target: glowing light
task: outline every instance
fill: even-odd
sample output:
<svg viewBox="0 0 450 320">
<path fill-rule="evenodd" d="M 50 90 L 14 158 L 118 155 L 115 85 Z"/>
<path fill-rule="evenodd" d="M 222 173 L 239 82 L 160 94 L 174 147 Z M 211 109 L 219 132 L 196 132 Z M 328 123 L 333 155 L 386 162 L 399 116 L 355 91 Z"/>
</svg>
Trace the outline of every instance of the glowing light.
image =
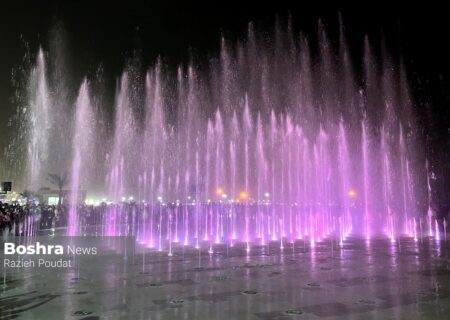
<svg viewBox="0 0 450 320">
<path fill-rule="evenodd" d="M 162 197 L 160 195 L 159 197 L 158 195 L 157 200 L 161 202 L 162 201 Z"/>
<path fill-rule="evenodd" d="M 227 194 L 222 194 L 222 198 L 226 199 L 227 198 Z"/>
<path fill-rule="evenodd" d="M 218 188 L 216 191 L 216 192 L 218 195 L 222 195 L 224 192 L 222 188 Z"/>
<path fill-rule="evenodd" d="M 356 191 L 352 190 L 351 189 L 348 193 L 348 196 L 352 198 L 354 198 L 356 195 Z"/>
<path fill-rule="evenodd" d="M 247 193 L 245 192 L 241 192 L 239 196 L 240 196 L 241 199 L 246 199 L 247 197 Z"/>
<path fill-rule="evenodd" d="M 435 230 L 436 240 L 440 240 L 440 233 L 439 229 L 438 222 L 439 221 L 435 220 Z"/>
<path fill-rule="evenodd" d="M 270 195 L 267 191 L 264 195 L 266 197 L 270 197 Z"/>
</svg>

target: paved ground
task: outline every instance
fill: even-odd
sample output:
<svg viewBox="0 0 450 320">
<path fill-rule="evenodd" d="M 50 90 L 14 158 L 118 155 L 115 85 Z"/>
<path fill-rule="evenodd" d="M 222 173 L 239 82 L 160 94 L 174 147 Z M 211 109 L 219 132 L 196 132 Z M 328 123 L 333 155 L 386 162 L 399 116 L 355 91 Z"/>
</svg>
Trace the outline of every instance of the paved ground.
<svg viewBox="0 0 450 320">
<path fill-rule="evenodd" d="M 412 239 L 403 239 L 393 245 L 388 239 L 372 240 L 369 244 L 364 240 L 348 239 L 342 248 L 330 241 L 319 243 L 312 249 L 301 241 L 286 245 L 282 253 L 277 242 L 268 247 L 253 248 L 248 255 L 242 246 L 228 249 L 224 246 L 216 248 L 214 254 L 189 248 L 176 247 L 174 256 L 168 258 L 167 253 L 159 253 L 137 248 L 135 252 L 128 251 L 126 257 L 112 246 L 80 268 L 51 270 L 52 269 L 2 270 L 0 302 L 0 320 L 13 319 L 168 319 L 252 319 L 256 320 L 327 319 L 450 319 L 450 243 L 426 238 L 415 243 Z"/>
</svg>

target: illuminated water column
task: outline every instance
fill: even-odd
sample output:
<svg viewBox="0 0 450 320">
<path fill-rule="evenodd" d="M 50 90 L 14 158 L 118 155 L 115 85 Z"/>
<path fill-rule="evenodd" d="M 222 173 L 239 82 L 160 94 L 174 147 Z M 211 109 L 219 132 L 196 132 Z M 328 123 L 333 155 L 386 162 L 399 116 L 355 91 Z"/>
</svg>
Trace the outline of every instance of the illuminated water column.
<svg viewBox="0 0 450 320">
<path fill-rule="evenodd" d="M 429 167 L 429 163 L 427 158 L 426 162 L 426 166 L 427 186 L 427 192 L 428 198 L 427 196 L 428 204 L 428 208 L 427 213 L 429 232 L 429 237 L 433 236 L 433 227 L 432 223 L 433 211 L 431 207 L 432 196 L 431 181 L 431 171 Z"/>
<path fill-rule="evenodd" d="M 363 175 L 364 197 L 364 222 L 365 236 L 367 240 L 370 239 L 371 233 L 370 229 L 369 210 L 369 184 L 370 186 L 369 174 L 370 170 L 369 165 L 369 149 L 368 128 L 368 124 L 366 119 L 364 118 L 361 123 L 362 125 L 362 142 Z"/>
<path fill-rule="evenodd" d="M 28 89 L 30 113 L 29 118 L 29 131 L 27 144 L 28 144 L 27 165 L 28 173 L 27 182 L 29 190 L 38 190 L 41 186 L 42 180 L 45 174 L 47 174 L 45 165 L 49 155 L 49 133 L 51 122 L 51 113 L 52 103 L 48 86 L 46 71 L 46 62 L 43 50 L 40 47 L 37 58 L 36 65 L 31 71 L 28 81 L 27 89 Z"/>
<path fill-rule="evenodd" d="M 400 148 L 399 152 L 400 158 L 401 180 L 402 196 L 403 201 L 402 202 L 403 217 L 404 231 L 407 235 L 411 235 L 411 231 L 408 225 L 409 220 L 409 216 L 408 211 L 410 210 L 409 206 L 410 200 L 411 202 L 409 175 L 409 165 L 407 157 L 406 143 L 405 142 L 403 128 L 400 122 L 399 129 L 399 144 Z"/>
<path fill-rule="evenodd" d="M 258 113 L 257 122 L 256 138 L 257 158 L 257 197 L 256 202 L 257 208 L 257 238 L 260 238 L 261 245 L 265 245 L 266 233 L 265 215 L 264 212 L 265 207 L 263 204 L 263 194 L 265 194 L 268 168 L 267 167 L 264 150 L 264 137 L 263 126 L 260 112 Z"/>
<path fill-rule="evenodd" d="M 386 133 L 384 125 L 381 129 L 381 152 L 383 187 L 383 191 L 384 201 L 386 213 L 386 230 L 391 241 L 395 241 L 395 231 L 394 220 L 392 215 L 391 198 L 392 187 L 391 174 L 391 166 L 388 147 Z"/>
<path fill-rule="evenodd" d="M 124 175 L 128 174 L 124 169 L 125 156 L 127 148 L 131 138 L 132 114 L 129 98 L 129 80 L 128 75 L 125 71 L 121 78 L 119 90 L 116 96 L 115 123 L 115 130 L 111 163 L 111 167 L 114 173 L 110 177 L 109 196 L 108 198 L 116 202 L 119 202 L 125 194 L 124 185 L 125 179 Z"/>
<path fill-rule="evenodd" d="M 94 122 L 94 117 L 90 100 L 87 80 L 84 80 L 80 88 L 77 100 L 75 106 L 76 113 L 75 116 L 75 132 L 73 138 L 73 156 L 71 182 L 71 191 L 68 226 L 68 233 L 71 237 L 77 234 L 77 228 L 78 224 L 77 220 L 77 210 L 79 195 L 78 193 L 81 186 L 86 185 L 81 183 L 81 180 L 85 180 L 89 175 L 89 171 L 87 166 L 92 153 L 92 143 L 90 140 L 93 136 L 92 134 Z"/>
<path fill-rule="evenodd" d="M 212 167 L 211 155 L 213 154 L 215 137 L 214 136 L 214 127 L 212 121 L 208 120 L 207 128 L 206 145 L 206 166 L 205 168 L 206 172 L 205 189 L 207 194 L 211 194 L 212 185 L 211 180 L 211 173 L 213 166 Z M 209 252 L 212 253 L 212 222 L 212 204 L 209 200 L 208 203 L 205 207 L 204 218 L 204 229 L 205 231 L 204 240 L 207 241 L 209 240 L 210 246 Z M 214 192 L 221 196 L 222 192 L 218 189 L 213 192 L 215 196 Z"/>
<path fill-rule="evenodd" d="M 231 197 L 235 197 L 237 193 L 237 178 L 238 171 L 237 152 L 238 142 L 240 134 L 236 112 L 237 111 L 233 111 L 231 122 L 230 135 L 230 156 L 231 192 Z M 231 210 L 231 225 L 232 223 L 231 230 L 231 239 L 236 241 L 237 237 L 237 210 L 235 200 Z"/>
<path fill-rule="evenodd" d="M 249 108 L 248 99 L 246 95 L 243 115 L 244 131 L 244 139 L 245 139 L 244 143 L 245 175 L 245 191 L 243 192 L 248 192 L 250 185 L 250 150 L 249 150 L 252 131 L 252 121 Z M 250 249 L 250 224 L 249 207 L 248 202 L 243 199 L 245 201 L 245 205 L 244 209 L 245 213 L 245 226 L 244 237 L 246 244 L 247 251 L 251 250 Z"/>
<path fill-rule="evenodd" d="M 317 182 L 318 198 L 316 213 L 314 216 L 314 241 L 321 240 L 324 235 L 323 230 L 324 224 L 323 219 L 327 216 L 328 208 L 330 201 L 330 193 L 329 195 L 330 186 L 328 182 L 328 178 L 330 174 L 330 156 L 329 145 L 330 141 L 328 136 L 324 129 L 320 127 L 317 143 L 317 147 L 315 151 L 315 161 Z M 344 213 L 345 222 L 349 229 L 351 227 L 351 220 L 345 212 Z"/>
<path fill-rule="evenodd" d="M 350 167 L 348 149 L 345 131 L 344 126 L 342 118 L 339 124 L 338 148 L 339 156 L 339 163 L 341 182 L 341 197 L 343 205 L 343 210 L 344 220 L 348 223 L 353 223 L 350 212 L 350 200 L 355 197 L 355 192 L 351 189 L 350 180 Z"/>
<path fill-rule="evenodd" d="M 273 230 L 272 235 L 272 240 L 276 240 L 281 237 L 279 225 L 279 219 L 277 209 L 281 200 L 279 193 L 278 182 L 279 177 L 278 172 L 278 165 L 279 157 L 277 156 L 279 151 L 278 146 L 279 146 L 278 129 L 277 119 L 274 111 L 272 109 L 271 114 L 271 124 L 270 128 L 271 144 L 271 183 L 272 187 L 271 194 L 271 202 L 272 226 Z"/>
<path fill-rule="evenodd" d="M 295 211 L 296 223 L 296 229 L 297 239 L 302 239 L 302 226 L 303 210 L 305 203 L 304 199 L 305 195 L 305 191 L 302 188 L 302 183 L 305 179 L 302 168 L 306 165 L 302 162 L 304 158 L 303 136 L 302 129 L 297 125 L 295 131 L 296 137 L 297 150 L 296 165 L 296 197 L 295 195 L 296 203 Z"/>
<path fill-rule="evenodd" d="M 224 170 L 224 135 L 222 119 L 221 114 L 217 109 L 215 119 L 215 126 L 214 130 L 215 136 L 215 189 L 218 190 L 222 186 L 225 181 Z M 215 206 L 215 243 L 217 244 L 221 242 L 221 217 L 223 213 L 225 204 Z M 219 199 L 219 203 L 221 203 L 227 199 L 227 194 L 223 193 L 220 195 L 222 199 Z"/>
<path fill-rule="evenodd" d="M 293 195 L 293 186 L 295 178 L 295 175 L 293 171 L 293 167 L 294 141 L 295 138 L 294 133 L 294 126 L 292 122 L 291 118 L 288 114 L 286 117 L 286 143 L 287 147 L 286 154 L 287 161 L 286 168 L 286 197 L 285 206 L 287 206 L 288 214 L 288 219 L 289 237 L 291 242 L 295 241 L 294 240 L 294 230 L 295 224 L 293 218 L 293 205 L 294 203 L 292 193 Z"/>
<path fill-rule="evenodd" d="M 186 207 L 186 216 L 185 245 L 189 240 L 189 234 L 190 230 L 194 229 L 195 242 L 195 246 L 199 247 L 200 236 L 201 204 L 207 200 L 202 198 L 201 181 L 202 172 L 201 171 L 201 155 L 204 151 L 202 149 L 204 138 L 200 136 L 199 113 L 199 107 L 201 103 L 200 92 L 197 74 L 191 64 L 188 68 L 187 81 L 187 98 L 180 101 L 180 105 L 187 104 L 187 123 L 186 128 L 187 133 L 186 151 L 187 155 L 186 172 L 185 179 L 190 181 L 185 181 L 186 189 L 186 197 L 192 197 L 190 180 L 194 177 L 194 186 L 195 194 L 193 198 L 195 201 L 195 213 L 194 222 L 195 226 L 190 227 L 189 212 Z M 179 121 L 186 121 L 183 117 Z M 206 194 L 210 191 L 206 189 Z"/>
</svg>

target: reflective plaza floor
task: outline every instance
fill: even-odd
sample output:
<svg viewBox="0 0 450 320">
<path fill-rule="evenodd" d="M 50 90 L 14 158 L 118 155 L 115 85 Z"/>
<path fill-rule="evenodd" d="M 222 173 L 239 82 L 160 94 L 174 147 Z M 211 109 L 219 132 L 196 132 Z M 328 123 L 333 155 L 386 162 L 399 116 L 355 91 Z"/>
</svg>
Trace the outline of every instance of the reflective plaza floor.
<svg viewBox="0 0 450 320">
<path fill-rule="evenodd" d="M 350 237 L 342 246 L 330 240 L 318 243 L 312 248 L 302 241 L 285 244 L 283 251 L 276 241 L 265 247 L 253 247 L 248 254 L 243 246 L 232 247 L 216 246 L 212 254 L 205 250 L 176 246 L 173 256 L 136 246 L 136 251 L 126 256 L 109 251 L 101 253 L 91 261 L 88 268 L 77 269 L 42 269 L 2 270 L 0 304 L 0 320 L 13 319 L 81 319 L 85 320 L 106 319 L 248 319 L 259 320 L 318 319 L 450 319 L 450 242 L 426 238 L 415 241 L 406 237 L 394 243 L 387 239 L 374 239 L 369 242 Z"/>
</svg>

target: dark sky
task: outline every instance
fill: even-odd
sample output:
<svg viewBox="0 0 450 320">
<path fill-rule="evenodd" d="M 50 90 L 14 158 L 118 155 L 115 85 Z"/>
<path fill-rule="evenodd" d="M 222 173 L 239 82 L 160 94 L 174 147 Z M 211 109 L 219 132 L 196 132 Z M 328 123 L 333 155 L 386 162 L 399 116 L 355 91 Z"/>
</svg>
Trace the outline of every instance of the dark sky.
<svg viewBox="0 0 450 320">
<path fill-rule="evenodd" d="M 437 123 L 438 136 L 443 139 L 446 135 L 449 114 L 448 109 L 449 95 L 448 87 L 450 50 L 448 46 L 449 18 L 447 8 L 428 5 L 412 5 L 394 6 L 392 1 L 385 3 L 376 0 L 371 4 L 345 5 L 329 4 L 316 1 L 294 1 L 290 2 L 276 1 L 272 4 L 221 1 L 216 4 L 195 4 L 185 1 L 179 3 L 167 1 L 123 1 L 116 4 L 111 1 L 17 1 L 0 3 L 0 127 L 4 127 L 14 107 L 10 101 L 12 95 L 11 82 L 11 70 L 19 65 L 25 53 L 21 34 L 34 54 L 40 44 L 47 49 L 54 28 L 58 23 L 62 26 L 67 45 L 68 60 L 72 62 L 72 70 L 82 75 L 93 70 L 101 63 L 109 76 L 113 79 L 117 77 L 131 51 L 135 48 L 141 49 L 144 64 L 150 64 L 157 55 L 162 55 L 170 65 L 187 60 L 190 46 L 195 49 L 196 54 L 214 54 L 218 50 L 221 31 L 231 38 L 243 38 L 248 21 L 253 21 L 264 28 L 272 27 L 277 14 L 284 20 L 290 12 L 295 28 L 313 34 L 320 17 L 331 30 L 337 23 L 340 11 L 351 43 L 360 47 L 362 37 L 366 32 L 373 38 L 377 38 L 382 30 L 392 48 L 402 47 L 415 89 L 421 93 L 422 100 L 429 96 Z M 0 135 L 0 148 L 6 143 L 4 135 Z M 314 6 L 304 5 L 311 2 L 318 3 Z"/>
</svg>

